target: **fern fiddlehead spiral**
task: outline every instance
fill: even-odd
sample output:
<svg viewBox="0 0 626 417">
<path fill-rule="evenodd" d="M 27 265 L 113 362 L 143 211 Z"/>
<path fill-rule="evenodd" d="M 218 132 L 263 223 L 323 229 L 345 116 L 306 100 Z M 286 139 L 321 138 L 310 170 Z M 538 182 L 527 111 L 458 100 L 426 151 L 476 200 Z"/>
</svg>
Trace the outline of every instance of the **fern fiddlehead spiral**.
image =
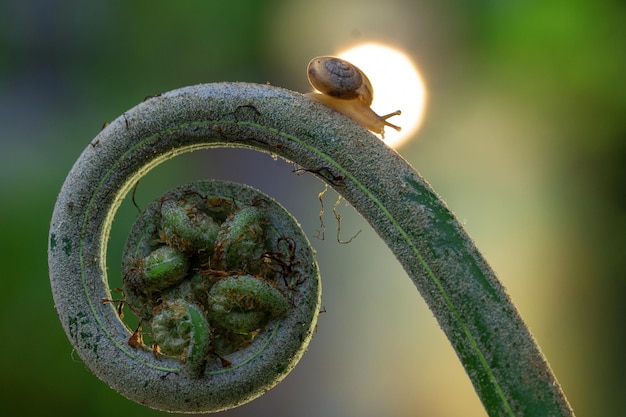
<svg viewBox="0 0 626 417">
<path fill-rule="evenodd" d="M 493 415 L 522 415 L 539 411 L 545 415 L 571 415 L 571 411 L 545 360 L 498 280 L 460 225 L 431 188 L 408 163 L 364 128 L 300 94 L 269 86 L 239 83 L 222 83 L 185 87 L 147 100 L 108 125 L 85 150 L 70 172 L 55 206 L 49 238 L 49 263 L 54 298 L 63 327 L 83 360 L 102 379 L 128 397 L 153 407 L 175 411 L 196 412 L 213 411 L 243 402 L 261 393 L 247 389 L 249 382 L 231 382 L 239 389 L 237 394 L 223 394 L 219 399 L 207 386 L 221 378 L 230 378 L 236 370 L 256 366 L 265 360 L 266 349 L 238 368 L 224 367 L 222 372 L 206 372 L 208 365 L 198 365 L 204 372 L 181 372 L 184 348 L 168 347 L 170 354 L 160 357 L 128 347 L 129 330 L 120 320 L 114 308 L 100 300 L 110 298 L 106 274 L 106 243 L 115 211 L 136 180 L 162 161 L 188 151 L 221 146 L 253 148 L 292 160 L 333 187 L 363 215 L 391 248 L 427 302 L 457 352 L 487 410 Z M 156 325 L 168 328 L 168 320 L 189 298 L 175 296 L 169 313 Z M 219 303 L 203 308 L 228 312 L 231 307 L 219 307 Z M 146 320 L 154 320 L 159 304 L 147 314 Z M 277 331 L 271 340 L 287 343 Z M 176 224 L 176 208 L 168 208 L 174 217 L 169 223 Z M 289 302 L 289 309 L 298 310 L 304 306 Z M 193 309 L 181 313 L 190 322 Z M 285 319 L 270 313 L 268 321 Z M 194 281 L 188 272 L 181 281 Z M 144 294 L 150 307 L 155 301 Z M 206 314 L 209 329 L 213 319 Z M 209 346 L 218 338 L 209 336 Z M 182 240 L 194 241 L 193 235 Z M 253 341 L 264 340 L 260 334 Z"/>
</svg>

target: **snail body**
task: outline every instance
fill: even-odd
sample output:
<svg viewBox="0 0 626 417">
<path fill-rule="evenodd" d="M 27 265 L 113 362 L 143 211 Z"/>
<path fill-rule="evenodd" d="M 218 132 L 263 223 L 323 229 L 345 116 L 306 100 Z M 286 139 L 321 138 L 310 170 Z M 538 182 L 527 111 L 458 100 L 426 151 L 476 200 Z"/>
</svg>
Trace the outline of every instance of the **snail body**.
<svg viewBox="0 0 626 417">
<path fill-rule="evenodd" d="M 400 110 L 383 116 L 378 115 L 370 107 L 373 100 L 373 88 L 368 78 L 359 68 L 344 60 L 329 56 L 321 56 L 313 59 L 308 63 L 307 74 L 309 82 L 317 91 L 305 95 L 323 104 L 336 110 L 355 121 L 372 132 L 381 134 L 384 139 L 384 127 L 388 126 L 399 131 L 401 128 L 388 122 L 388 118 L 401 114 Z"/>
</svg>

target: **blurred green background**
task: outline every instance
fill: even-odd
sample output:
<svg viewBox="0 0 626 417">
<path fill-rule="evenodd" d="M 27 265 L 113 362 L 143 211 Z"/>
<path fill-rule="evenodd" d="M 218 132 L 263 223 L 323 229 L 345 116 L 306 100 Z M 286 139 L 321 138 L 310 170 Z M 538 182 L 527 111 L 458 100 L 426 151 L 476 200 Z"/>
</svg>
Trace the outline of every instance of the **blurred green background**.
<svg viewBox="0 0 626 417">
<path fill-rule="evenodd" d="M 148 96 L 190 84 L 220 81 L 266 82 L 300 91 L 309 90 L 304 71 L 308 59 L 364 41 L 382 41 L 404 49 L 422 70 L 429 94 L 425 123 L 414 139 L 398 151 L 423 174 L 457 214 L 501 278 L 535 336 L 579 416 L 626 416 L 626 365 L 624 350 L 626 239 L 626 5 L 622 0 L 464 1 L 179 1 L 0 1 L 0 251 L 1 276 L 0 409 L 5 416 L 166 415 L 129 402 L 90 374 L 73 352 L 56 316 L 47 275 L 47 228 L 56 196 L 73 162 L 103 125 Z M 339 245 L 332 235 L 333 217 L 327 217 L 330 238 L 314 241 L 322 271 L 324 312 L 308 353 L 293 373 L 266 395 L 223 416 L 485 416 L 481 406 L 455 354 L 408 278 L 378 237 L 350 207 L 341 206 L 345 236 L 364 228 L 351 245 Z M 136 196 L 141 205 L 181 182 L 212 177 L 243 181 L 273 195 L 295 214 L 311 237 L 319 227 L 317 195 L 324 187 L 313 178 L 292 174 L 292 165 L 244 150 L 213 150 L 184 155 L 154 170 L 140 185 Z M 114 226 L 110 250 L 109 276 L 114 279 L 125 233 L 136 213 L 125 203 Z"/>
</svg>

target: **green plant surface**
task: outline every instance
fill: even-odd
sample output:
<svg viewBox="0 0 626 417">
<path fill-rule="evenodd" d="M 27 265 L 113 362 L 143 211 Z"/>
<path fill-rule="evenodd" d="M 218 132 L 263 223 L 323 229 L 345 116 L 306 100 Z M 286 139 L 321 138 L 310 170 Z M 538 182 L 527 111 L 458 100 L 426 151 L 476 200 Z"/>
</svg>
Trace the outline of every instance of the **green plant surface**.
<svg viewBox="0 0 626 417">
<path fill-rule="evenodd" d="M 106 266 L 104 257 L 110 223 L 115 210 L 137 179 L 160 163 L 183 153 L 204 148 L 231 146 L 257 149 L 292 161 L 325 181 L 350 202 L 376 230 L 397 257 L 427 303 L 453 346 L 488 413 L 495 416 L 533 415 L 564 416 L 573 414 L 545 359 L 500 283 L 455 217 L 423 178 L 402 158 L 372 134 L 344 117 L 300 94 L 269 86 L 239 83 L 222 83 L 187 87 L 151 98 L 117 118 L 88 146 L 70 174 L 64 188 L 86 190 L 78 174 L 97 179 L 97 185 L 73 202 L 73 211 L 83 214 L 79 236 L 72 239 L 62 224 L 70 197 L 68 191 L 62 192 L 53 218 L 50 237 L 50 259 L 57 306 L 62 318 L 68 313 L 58 306 L 68 294 L 54 283 L 60 271 L 66 273 L 73 266 L 58 266 L 59 259 L 66 261 L 70 255 L 83 275 L 85 292 L 93 280 L 102 279 Z M 72 323 L 63 322 L 69 337 L 76 340 L 76 321 L 100 320 L 96 317 L 75 317 Z M 83 341 L 82 352 L 97 349 L 93 344 Z M 70 246 L 64 249 L 56 243 L 70 238 Z"/>
</svg>

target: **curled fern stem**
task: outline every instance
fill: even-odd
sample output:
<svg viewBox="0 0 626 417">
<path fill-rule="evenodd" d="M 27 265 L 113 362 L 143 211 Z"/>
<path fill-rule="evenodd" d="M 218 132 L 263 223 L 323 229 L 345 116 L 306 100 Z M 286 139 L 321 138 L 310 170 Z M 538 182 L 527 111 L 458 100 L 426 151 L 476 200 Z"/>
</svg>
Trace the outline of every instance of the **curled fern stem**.
<svg viewBox="0 0 626 417">
<path fill-rule="evenodd" d="M 372 134 L 338 113 L 300 94 L 272 86 L 241 83 L 218 83 L 181 88 L 146 100 L 111 123 L 88 145 L 68 176 L 55 206 L 49 238 L 49 263 L 53 293 L 58 312 L 67 334 L 82 358 L 98 376 L 130 398 L 150 406 L 175 411 L 202 412 L 208 409 L 198 398 L 206 394 L 194 383 L 186 385 L 184 373 L 176 373 L 176 363 L 164 361 L 138 361 L 125 353 L 118 339 L 110 335 L 129 330 L 122 329 L 113 309 L 97 305 L 97 298 L 109 296 L 106 280 L 106 245 L 113 215 L 137 179 L 162 162 L 183 153 L 203 148 L 236 147 L 255 149 L 293 161 L 333 187 L 367 220 L 392 250 L 427 303 L 453 346 L 488 413 L 494 416 L 569 416 L 573 413 L 547 362 L 501 284 L 458 221 L 425 180 L 400 156 Z M 184 395 L 187 400 L 169 406 L 161 399 Z"/>
</svg>

